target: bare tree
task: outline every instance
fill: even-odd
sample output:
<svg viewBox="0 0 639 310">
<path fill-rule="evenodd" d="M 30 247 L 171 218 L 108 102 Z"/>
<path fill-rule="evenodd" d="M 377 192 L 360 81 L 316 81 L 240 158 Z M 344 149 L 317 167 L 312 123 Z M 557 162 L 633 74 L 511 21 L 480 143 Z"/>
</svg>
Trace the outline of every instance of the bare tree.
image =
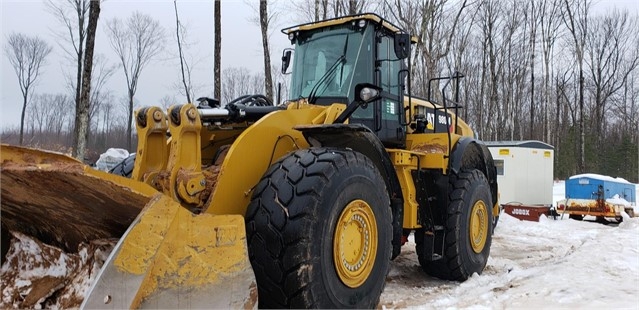
<svg viewBox="0 0 639 310">
<path fill-rule="evenodd" d="M 15 33 L 11 33 L 8 38 L 5 47 L 5 52 L 17 76 L 19 85 L 23 98 L 21 118 L 19 144 L 23 144 L 25 113 L 31 91 L 37 80 L 40 74 L 40 70 L 51 50 L 51 48 L 47 42 L 36 36 L 32 37 L 23 34 Z"/>
<path fill-rule="evenodd" d="M 94 62 L 91 77 L 90 101 L 91 103 L 89 109 L 89 134 L 91 134 L 92 128 L 91 124 L 94 122 L 94 116 L 98 114 L 101 109 L 101 105 L 109 101 L 112 95 L 108 91 L 104 93 L 103 89 L 106 83 L 115 72 L 116 66 L 108 64 L 104 55 L 94 55 Z"/>
<path fill-rule="evenodd" d="M 268 5 L 267 0 L 260 0 L 259 16 L 262 38 L 264 69 L 264 73 L 265 77 L 264 81 L 264 85 L 266 93 L 266 96 L 272 103 L 273 99 L 273 82 L 271 72 L 270 51 L 269 46 L 268 33 L 269 21 L 270 19 L 267 10 Z"/>
<path fill-rule="evenodd" d="M 632 41 L 632 32 L 637 29 L 637 25 L 630 20 L 627 12 L 615 11 L 607 15 L 592 20 L 593 26 L 589 32 L 586 42 L 586 64 L 589 69 L 594 88 L 594 115 L 590 115 L 595 121 L 594 129 L 596 133 L 605 131 L 606 119 L 606 111 L 611 97 L 623 87 L 632 71 L 639 65 L 639 55 Z"/>
<path fill-rule="evenodd" d="M 214 97 L 219 99 L 221 96 L 221 0 L 215 0 L 214 3 L 214 68 Z"/>
<path fill-rule="evenodd" d="M 110 43 L 120 60 L 124 73 L 127 84 L 128 105 L 127 140 L 127 146 L 130 150 L 132 146 L 131 140 L 134 98 L 138 85 L 138 81 L 142 71 L 149 62 L 162 51 L 164 39 L 164 30 L 160 24 L 149 16 L 139 12 L 135 12 L 125 21 L 115 18 L 109 21 L 107 26 Z"/>
<path fill-rule="evenodd" d="M 586 169 L 585 160 L 585 138 L 584 115 L 584 52 L 588 30 L 588 15 L 590 8 L 590 0 L 564 0 L 564 5 L 562 8 L 562 17 L 567 28 L 573 40 L 574 54 L 577 62 L 579 74 L 578 80 L 579 86 L 579 95 L 578 99 L 579 107 L 579 139 L 578 143 L 579 147 L 578 173 L 584 173 Z"/>
<path fill-rule="evenodd" d="M 188 63 L 185 63 L 181 41 L 181 37 L 183 29 L 183 27 L 180 22 L 177 6 L 177 0 L 174 0 L 174 5 L 176 21 L 176 36 L 180 63 L 182 79 L 182 83 L 184 87 L 184 91 L 186 96 L 187 102 L 192 102 L 190 94 L 191 94 L 190 72 L 188 68 Z M 187 67 L 186 71 L 189 71 L 189 81 L 187 84 L 187 80 L 185 72 L 185 66 Z"/>
<path fill-rule="evenodd" d="M 526 16 L 528 20 L 529 32 L 529 44 L 530 56 L 529 60 L 530 72 L 530 96 L 529 100 L 530 106 L 530 126 L 529 139 L 534 139 L 535 137 L 534 133 L 535 123 L 535 107 L 537 102 L 535 92 L 535 62 L 537 35 L 540 17 L 543 13 L 543 7 L 535 0 L 529 2 L 528 10 L 526 10 Z"/>
<path fill-rule="evenodd" d="M 550 97 L 552 92 L 551 87 L 552 75 L 551 58 L 556 40 L 559 32 L 560 22 L 561 22 L 559 12 L 560 14 L 561 3 L 557 0 L 542 0 L 541 6 L 544 13 L 540 15 L 541 39 L 544 74 L 544 82 L 543 87 L 544 97 L 544 111 L 543 115 L 544 133 L 544 140 L 550 143 L 550 133 L 555 132 L 550 127 L 552 124 L 549 117 L 550 103 L 551 99 Z M 555 107 L 557 116 L 559 113 L 558 109 L 561 106 L 557 105 Z"/>
<path fill-rule="evenodd" d="M 84 161 L 89 131 L 89 115 L 91 87 L 91 79 L 93 64 L 93 57 L 97 24 L 100 12 L 100 0 L 92 0 L 90 4 L 89 18 L 87 30 L 86 42 L 82 78 L 80 102 L 75 114 L 74 144 L 73 151 L 73 155 L 80 160 Z"/>
<path fill-rule="evenodd" d="M 68 0 L 62 1 L 48 0 L 47 6 L 50 11 L 59 22 L 64 25 L 64 30 L 55 34 L 62 39 L 58 44 L 62 49 L 76 64 L 76 73 L 74 86 L 76 115 L 80 109 L 80 101 L 85 41 L 87 34 L 87 15 L 89 11 L 89 6 L 90 0 Z M 69 42 L 70 46 L 66 44 Z"/>
<path fill-rule="evenodd" d="M 228 102 L 240 96 L 248 94 L 264 93 L 263 83 L 264 77 L 263 73 L 252 74 L 247 68 L 241 67 L 234 67 L 230 68 L 224 69 L 223 82 L 222 102 Z"/>
</svg>

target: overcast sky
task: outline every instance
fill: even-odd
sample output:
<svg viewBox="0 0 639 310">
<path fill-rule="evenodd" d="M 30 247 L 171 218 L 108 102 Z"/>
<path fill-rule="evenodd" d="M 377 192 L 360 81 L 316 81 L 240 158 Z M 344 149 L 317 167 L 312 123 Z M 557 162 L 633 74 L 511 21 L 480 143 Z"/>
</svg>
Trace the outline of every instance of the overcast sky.
<svg viewBox="0 0 639 310">
<path fill-rule="evenodd" d="M 2 43 L 3 47 L 1 61 L 2 71 L 0 103 L 0 128 L 19 125 L 22 99 L 15 73 L 3 51 L 7 36 L 13 32 L 36 35 L 49 42 L 53 49 L 35 87 L 35 93 L 61 93 L 66 92 L 65 72 L 75 74 L 74 64 L 63 58 L 65 54 L 58 44 L 54 32 L 64 29 L 48 10 L 43 0 L 0 0 Z M 175 16 L 173 2 L 169 0 L 161 1 L 140 0 L 136 1 L 108 0 L 102 3 L 96 42 L 96 54 L 104 54 L 110 64 L 116 64 L 117 59 L 109 44 L 106 32 L 106 21 L 116 17 L 126 20 L 135 10 L 149 15 L 160 22 L 170 36 L 166 44 L 167 52 L 151 63 L 143 70 L 135 98 L 142 105 L 160 105 L 159 100 L 164 96 L 177 94 L 174 84 L 179 81 L 180 74 L 174 37 L 175 29 Z M 222 68 L 237 67 L 245 67 L 254 72 L 263 70 L 261 35 L 259 27 L 253 20 L 257 15 L 256 10 L 242 0 L 224 0 L 222 4 Z M 177 2 L 181 22 L 189 29 L 188 40 L 197 44 L 190 46 L 190 52 L 199 63 L 193 73 L 193 82 L 202 86 L 195 96 L 213 96 L 213 2 L 200 0 L 181 1 Z M 126 85 L 122 69 L 118 68 L 103 89 L 108 89 L 115 94 L 118 101 L 126 94 Z M 278 30 L 283 27 L 278 25 L 271 33 L 271 52 L 277 56 L 282 49 L 289 46 L 289 41 Z M 275 57 L 272 62 L 277 63 L 280 57 Z M 180 100 L 186 100 L 178 96 Z"/>
<path fill-rule="evenodd" d="M 51 44 L 53 49 L 35 88 L 35 93 L 68 93 L 65 80 L 65 73 L 75 75 L 74 64 L 63 58 L 64 53 L 57 42 L 62 40 L 54 36 L 55 31 L 65 30 L 47 9 L 43 0 L 0 0 L 2 43 L 3 47 L 1 61 L 0 128 L 19 125 L 22 100 L 16 76 L 3 51 L 7 36 L 13 32 L 39 36 Z M 104 54 L 111 65 L 117 64 L 117 59 L 113 53 L 105 32 L 106 21 L 116 17 L 126 20 L 135 10 L 149 15 L 160 22 L 170 36 L 165 47 L 171 54 L 165 53 L 162 58 L 150 63 L 142 73 L 135 99 L 142 105 L 160 105 L 160 98 L 169 95 L 176 95 L 177 92 L 173 85 L 179 80 L 179 66 L 176 59 L 170 55 L 176 55 L 174 42 L 175 20 L 173 1 L 143 0 L 132 1 L 108 0 L 102 3 L 96 43 L 96 54 Z M 254 72 L 263 70 L 261 39 L 259 27 L 253 20 L 257 15 L 255 8 L 258 4 L 257 0 L 223 0 L 222 5 L 222 69 L 232 67 L 245 67 Z M 191 47 L 190 52 L 199 62 L 193 73 L 193 82 L 202 86 L 195 94 L 196 98 L 202 96 L 212 96 L 213 88 L 213 2 L 204 0 L 180 0 L 178 6 L 181 21 L 189 30 L 188 40 L 197 43 Z M 289 42 L 279 29 L 290 24 L 299 22 L 284 11 L 271 33 L 271 51 L 273 56 L 279 55 L 282 49 L 289 46 Z M 115 95 L 115 99 L 119 102 L 126 93 L 126 85 L 122 69 L 118 68 L 103 90 L 108 90 Z M 599 12 L 615 7 L 626 8 L 636 15 L 639 11 L 639 0 L 602 0 L 594 7 Z M 273 64 L 279 65 L 279 57 L 272 57 Z M 252 7 L 246 3 L 255 3 Z M 292 20 L 283 24 L 286 19 Z"/>
</svg>

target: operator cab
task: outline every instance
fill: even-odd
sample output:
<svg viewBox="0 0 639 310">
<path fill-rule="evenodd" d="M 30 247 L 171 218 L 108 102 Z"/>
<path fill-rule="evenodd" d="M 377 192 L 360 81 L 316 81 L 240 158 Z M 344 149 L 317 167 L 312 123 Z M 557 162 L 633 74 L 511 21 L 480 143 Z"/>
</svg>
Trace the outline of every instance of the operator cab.
<svg viewBox="0 0 639 310">
<path fill-rule="evenodd" d="M 338 18 L 316 23 L 299 25 L 282 30 L 295 46 L 295 56 L 292 64 L 290 92 L 290 100 L 307 99 L 310 104 L 327 105 L 338 103 L 349 104 L 355 100 L 355 85 L 369 83 L 381 88 L 381 98 L 367 105 L 361 106 L 350 115 L 349 122 L 363 124 L 376 134 L 386 147 L 403 147 L 405 142 L 405 113 L 403 105 L 404 82 L 408 72 L 404 60 L 408 55 L 410 41 L 408 34 L 374 14 L 365 14 Z M 283 73 L 287 70 L 291 57 L 291 50 L 285 50 L 283 58 Z"/>
</svg>

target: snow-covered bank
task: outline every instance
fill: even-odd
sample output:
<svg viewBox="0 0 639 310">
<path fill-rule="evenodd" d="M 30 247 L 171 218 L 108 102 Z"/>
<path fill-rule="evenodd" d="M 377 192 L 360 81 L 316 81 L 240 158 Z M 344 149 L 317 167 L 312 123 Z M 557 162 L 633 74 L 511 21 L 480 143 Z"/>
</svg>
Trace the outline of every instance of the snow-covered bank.
<svg viewBox="0 0 639 310">
<path fill-rule="evenodd" d="M 414 243 L 409 243 L 403 247 L 401 255 L 393 262 L 387 285 L 379 305 L 385 308 L 471 308 L 484 309 L 527 308 L 627 308 L 636 309 L 639 304 L 639 218 L 625 218 L 623 224 L 609 226 L 587 221 L 582 222 L 568 219 L 554 220 L 542 217 L 539 223 L 520 221 L 506 214 L 502 214 L 494 236 L 488 265 L 481 276 L 474 276 L 464 283 L 460 283 L 438 280 L 421 272 L 414 248 Z"/>
</svg>

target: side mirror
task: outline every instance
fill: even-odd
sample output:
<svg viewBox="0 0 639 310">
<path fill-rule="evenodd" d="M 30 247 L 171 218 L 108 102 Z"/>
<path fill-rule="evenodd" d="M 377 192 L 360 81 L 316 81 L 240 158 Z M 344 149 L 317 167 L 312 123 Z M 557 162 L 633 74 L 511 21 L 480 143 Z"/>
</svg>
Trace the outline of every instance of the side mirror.
<svg viewBox="0 0 639 310">
<path fill-rule="evenodd" d="M 399 59 L 403 59 L 407 58 L 410 54 L 410 35 L 406 33 L 396 33 L 394 37 L 394 50 L 396 55 Z"/>
<path fill-rule="evenodd" d="M 380 98 L 382 88 L 373 84 L 367 83 L 360 83 L 355 86 L 355 100 L 361 104 L 366 104 L 376 100 Z"/>
<path fill-rule="evenodd" d="M 286 72 L 290 64 L 290 62 L 292 54 L 292 49 L 286 49 L 283 51 L 282 62 L 282 70 L 281 68 L 282 74 L 286 74 Z"/>
<path fill-rule="evenodd" d="M 351 102 L 341 114 L 337 116 L 333 123 L 335 124 L 340 123 L 344 123 L 358 108 L 381 98 L 381 94 L 382 88 L 373 84 L 367 83 L 360 83 L 355 86 L 355 96 L 354 101 Z"/>
</svg>

